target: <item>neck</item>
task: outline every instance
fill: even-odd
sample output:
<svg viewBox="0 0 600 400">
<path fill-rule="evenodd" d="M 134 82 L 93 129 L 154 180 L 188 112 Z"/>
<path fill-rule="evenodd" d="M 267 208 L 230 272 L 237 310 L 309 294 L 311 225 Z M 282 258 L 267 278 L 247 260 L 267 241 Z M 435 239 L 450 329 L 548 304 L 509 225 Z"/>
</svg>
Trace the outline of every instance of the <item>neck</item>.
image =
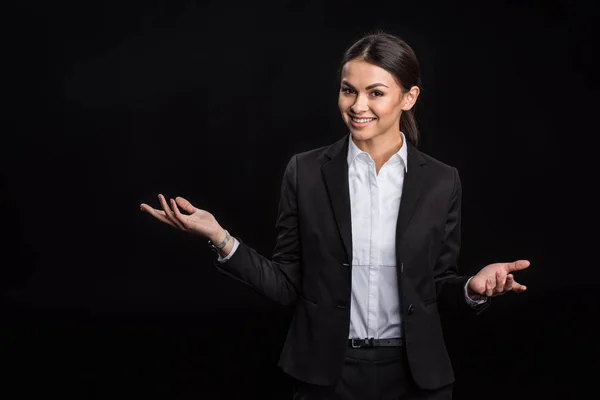
<svg viewBox="0 0 600 400">
<path fill-rule="evenodd" d="M 374 161 L 378 172 L 383 164 L 391 158 L 393 154 L 397 153 L 403 145 L 403 139 L 401 134 L 397 131 L 378 135 L 370 139 L 361 141 L 357 140 L 352 137 L 353 141 L 359 149 L 368 153 Z"/>
</svg>

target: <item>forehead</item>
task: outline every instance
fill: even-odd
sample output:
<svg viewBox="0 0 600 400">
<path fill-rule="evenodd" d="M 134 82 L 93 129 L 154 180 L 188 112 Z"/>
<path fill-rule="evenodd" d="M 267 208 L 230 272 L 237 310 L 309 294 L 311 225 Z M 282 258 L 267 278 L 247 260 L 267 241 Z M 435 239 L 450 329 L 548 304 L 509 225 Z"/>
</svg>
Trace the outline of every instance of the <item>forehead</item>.
<svg viewBox="0 0 600 400">
<path fill-rule="evenodd" d="M 362 60 L 351 60 L 342 66 L 341 75 L 341 79 L 347 81 L 354 86 L 367 86 L 373 83 L 382 83 L 391 88 L 394 85 L 398 86 L 392 74 L 380 67 Z"/>
</svg>

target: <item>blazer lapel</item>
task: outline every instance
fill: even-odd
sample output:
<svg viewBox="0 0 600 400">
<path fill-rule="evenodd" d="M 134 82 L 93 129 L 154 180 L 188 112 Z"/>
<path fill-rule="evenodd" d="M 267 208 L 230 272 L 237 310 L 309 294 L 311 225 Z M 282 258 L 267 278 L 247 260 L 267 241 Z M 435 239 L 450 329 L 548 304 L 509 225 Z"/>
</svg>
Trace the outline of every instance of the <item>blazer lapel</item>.
<svg viewBox="0 0 600 400">
<path fill-rule="evenodd" d="M 427 162 L 416 149 L 411 144 L 407 142 L 408 148 L 408 166 L 403 185 L 401 201 L 398 215 L 396 231 L 396 248 L 399 249 L 403 234 L 407 229 L 417 203 L 421 194 L 424 180 L 423 167 Z"/>
<path fill-rule="evenodd" d="M 349 140 L 349 134 L 346 137 L 331 145 L 327 150 L 325 155 L 329 160 L 323 164 L 322 171 L 328 194 L 340 234 L 348 259 L 348 263 L 352 263 L 352 251 L 351 212 L 350 197 L 348 179 L 348 171 L 347 156 Z"/>
<path fill-rule="evenodd" d="M 346 137 L 331 145 L 324 155 L 329 159 L 322 165 L 322 171 L 327 190 L 339 232 L 348 258 L 348 262 L 352 263 L 352 240 L 351 209 L 348 179 L 348 169 L 347 158 L 349 139 L 349 134 Z M 404 181 L 401 202 L 398 215 L 396 231 L 396 248 L 399 249 L 403 233 L 406 231 L 423 188 L 424 176 L 423 167 L 427 161 L 421 156 L 420 152 L 407 142 L 408 166 Z"/>
</svg>

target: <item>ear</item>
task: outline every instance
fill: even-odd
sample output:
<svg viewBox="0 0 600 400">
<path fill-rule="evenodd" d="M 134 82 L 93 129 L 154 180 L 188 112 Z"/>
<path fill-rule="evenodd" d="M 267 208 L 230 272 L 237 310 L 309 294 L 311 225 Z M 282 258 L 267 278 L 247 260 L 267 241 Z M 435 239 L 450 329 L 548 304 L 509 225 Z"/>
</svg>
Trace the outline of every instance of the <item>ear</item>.
<svg viewBox="0 0 600 400">
<path fill-rule="evenodd" d="M 402 101 L 402 105 L 401 109 L 404 111 L 407 111 L 411 109 L 414 105 L 415 104 L 420 93 L 420 88 L 417 86 L 412 86 L 409 91 L 405 92 Z"/>
</svg>

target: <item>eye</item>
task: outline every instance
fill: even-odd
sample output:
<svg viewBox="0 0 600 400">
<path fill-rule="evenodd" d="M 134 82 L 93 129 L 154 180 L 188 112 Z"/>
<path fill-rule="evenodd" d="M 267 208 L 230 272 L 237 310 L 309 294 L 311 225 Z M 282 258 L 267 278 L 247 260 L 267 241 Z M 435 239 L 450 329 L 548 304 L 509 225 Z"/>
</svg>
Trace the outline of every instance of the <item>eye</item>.
<svg viewBox="0 0 600 400">
<path fill-rule="evenodd" d="M 376 90 L 370 93 L 372 94 L 372 95 L 376 97 L 382 96 L 385 95 L 381 92 Z"/>
<path fill-rule="evenodd" d="M 341 90 L 342 93 L 347 94 L 353 94 L 354 92 L 355 91 L 351 88 L 347 87 L 342 87 Z"/>
</svg>

